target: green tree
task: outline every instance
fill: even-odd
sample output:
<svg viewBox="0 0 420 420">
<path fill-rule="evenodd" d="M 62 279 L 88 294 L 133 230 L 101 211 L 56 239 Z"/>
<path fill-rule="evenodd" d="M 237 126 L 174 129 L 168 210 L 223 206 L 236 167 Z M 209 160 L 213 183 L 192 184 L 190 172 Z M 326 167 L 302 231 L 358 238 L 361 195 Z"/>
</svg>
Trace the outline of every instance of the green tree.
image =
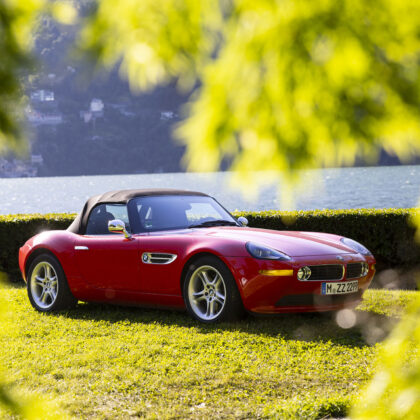
<svg viewBox="0 0 420 420">
<path fill-rule="evenodd" d="M 42 14 L 50 14 L 63 23 L 70 23 L 75 17 L 75 12 L 70 4 L 45 0 L 1 0 L 0 5 L 0 155 L 10 150 L 19 151 L 27 145 L 23 133 L 23 111 L 24 103 L 22 83 L 24 74 L 34 63 L 31 51 L 33 45 L 34 31 L 39 23 L 39 19 Z"/>
<path fill-rule="evenodd" d="M 178 129 L 177 134 L 187 145 L 186 162 L 190 170 L 216 170 L 223 159 L 233 162 L 230 168 L 241 171 L 269 169 L 284 171 L 289 174 L 296 169 L 352 163 L 357 155 L 373 160 L 380 146 L 404 159 L 420 149 L 420 110 L 419 81 L 420 22 L 414 17 L 420 14 L 420 3 L 412 1 L 380 0 L 373 2 L 324 0 L 316 2 L 307 0 L 144 0 L 140 2 L 133 0 L 102 0 L 82 31 L 81 44 L 102 65 L 110 67 L 120 63 L 121 72 L 135 89 L 146 89 L 173 78 L 178 79 L 180 87 L 185 89 L 200 84 L 190 101 L 187 119 Z"/>
</svg>

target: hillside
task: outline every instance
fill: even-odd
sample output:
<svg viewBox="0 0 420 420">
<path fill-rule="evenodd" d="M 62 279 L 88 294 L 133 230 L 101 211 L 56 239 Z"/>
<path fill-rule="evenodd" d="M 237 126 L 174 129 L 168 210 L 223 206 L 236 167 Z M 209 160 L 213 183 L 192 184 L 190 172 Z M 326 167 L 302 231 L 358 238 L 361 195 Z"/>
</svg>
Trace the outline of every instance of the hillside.
<svg viewBox="0 0 420 420">
<path fill-rule="evenodd" d="M 174 141 L 171 134 L 174 124 L 179 121 L 180 109 L 187 98 L 180 95 L 174 84 L 160 88 L 146 94 L 136 95 L 131 92 L 127 83 L 119 77 L 117 69 L 110 73 L 94 74 L 87 63 L 75 57 L 74 50 L 77 28 L 60 26 L 45 17 L 40 26 L 35 45 L 36 65 L 31 74 L 25 78 L 25 87 L 28 103 L 26 111 L 31 142 L 31 149 L 28 164 L 36 167 L 38 176 L 159 172 L 174 172 L 182 170 L 180 160 L 183 154 L 183 147 Z"/>
</svg>

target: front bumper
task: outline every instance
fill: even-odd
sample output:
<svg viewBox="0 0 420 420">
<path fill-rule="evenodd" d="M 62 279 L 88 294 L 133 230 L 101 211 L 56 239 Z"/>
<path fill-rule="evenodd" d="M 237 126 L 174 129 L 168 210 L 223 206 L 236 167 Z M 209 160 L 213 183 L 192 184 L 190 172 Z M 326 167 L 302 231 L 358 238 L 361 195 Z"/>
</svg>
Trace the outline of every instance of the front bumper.
<svg viewBox="0 0 420 420">
<path fill-rule="evenodd" d="M 227 261 L 233 273 L 239 288 L 245 308 L 249 311 L 259 313 L 308 312 L 328 311 L 357 306 L 361 302 L 364 291 L 369 287 L 375 273 L 375 258 L 371 256 L 364 256 L 360 254 L 344 254 L 342 262 L 334 255 L 298 257 L 289 262 L 280 261 L 258 260 L 251 257 L 236 257 L 228 258 Z M 369 266 L 369 270 L 366 276 L 358 278 L 358 291 L 354 293 L 335 295 L 321 295 L 321 286 L 323 282 L 335 282 L 331 280 L 317 280 L 301 281 L 297 279 L 297 272 L 303 265 L 344 264 L 344 277 L 336 282 L 344 282 L 357 280 L 353 278 L 347 280 L 347 263 L 366 262 Z M 280 276 L 264 274 L 272 270 L 279 272 Z"/>
</svg>

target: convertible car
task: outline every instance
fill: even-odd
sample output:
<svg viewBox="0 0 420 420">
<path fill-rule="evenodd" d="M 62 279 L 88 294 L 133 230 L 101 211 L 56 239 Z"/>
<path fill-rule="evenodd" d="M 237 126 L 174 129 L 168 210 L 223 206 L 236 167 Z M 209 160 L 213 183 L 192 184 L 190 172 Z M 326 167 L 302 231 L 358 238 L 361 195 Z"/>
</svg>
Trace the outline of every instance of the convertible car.
<svg viewBox="0 0 420 420">
<path fill-rule="evenodd" d="M 318 311 L 330 311 L 357 306 L 375 274 L 375 260 L 369 250 L 354 240 L 336 235 L 323 233 L 266 230 L 246 227 L 248 221 L 243 217 L 235 218 L 213 198 L 200 192 L 172 190 L 120 190 L 89 198 L 81 212 L 67 230 L 43 232 L 31 238 L 19 250 L 20 269 L 27 286 L 29 300 L 35 309 L 45 312 L 67 309 L 75 305 L 78 300 L 177 308 L 185 308 L 195 318 L 206 323 L 237 318 L 246 311 L 256 313 L 272 313 Z"/>
</svg>

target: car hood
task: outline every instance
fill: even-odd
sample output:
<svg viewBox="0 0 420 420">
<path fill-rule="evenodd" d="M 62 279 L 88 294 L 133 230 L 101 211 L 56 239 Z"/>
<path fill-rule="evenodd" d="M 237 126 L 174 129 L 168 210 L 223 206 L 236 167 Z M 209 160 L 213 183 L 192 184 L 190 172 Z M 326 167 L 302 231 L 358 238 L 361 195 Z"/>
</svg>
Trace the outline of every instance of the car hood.
<svg viewBox="0 0 420 420">
<path fill-rule="evenodd" d="M 287 254 L 292 257 L 338 254 L 344 254 L 355 253 L 355 251 L 341 243 L 339 236 L 329 234 L 310 232 L 284 231 L 279 231 L 251 228 L 223 227 L 217 227 L 206 229 L 199 229 L 201 234 L 212 236 L 221 237 L 228 239 L 241 241 L 245 243 L 249 241 L 268 246 Z"/>
</svg>

